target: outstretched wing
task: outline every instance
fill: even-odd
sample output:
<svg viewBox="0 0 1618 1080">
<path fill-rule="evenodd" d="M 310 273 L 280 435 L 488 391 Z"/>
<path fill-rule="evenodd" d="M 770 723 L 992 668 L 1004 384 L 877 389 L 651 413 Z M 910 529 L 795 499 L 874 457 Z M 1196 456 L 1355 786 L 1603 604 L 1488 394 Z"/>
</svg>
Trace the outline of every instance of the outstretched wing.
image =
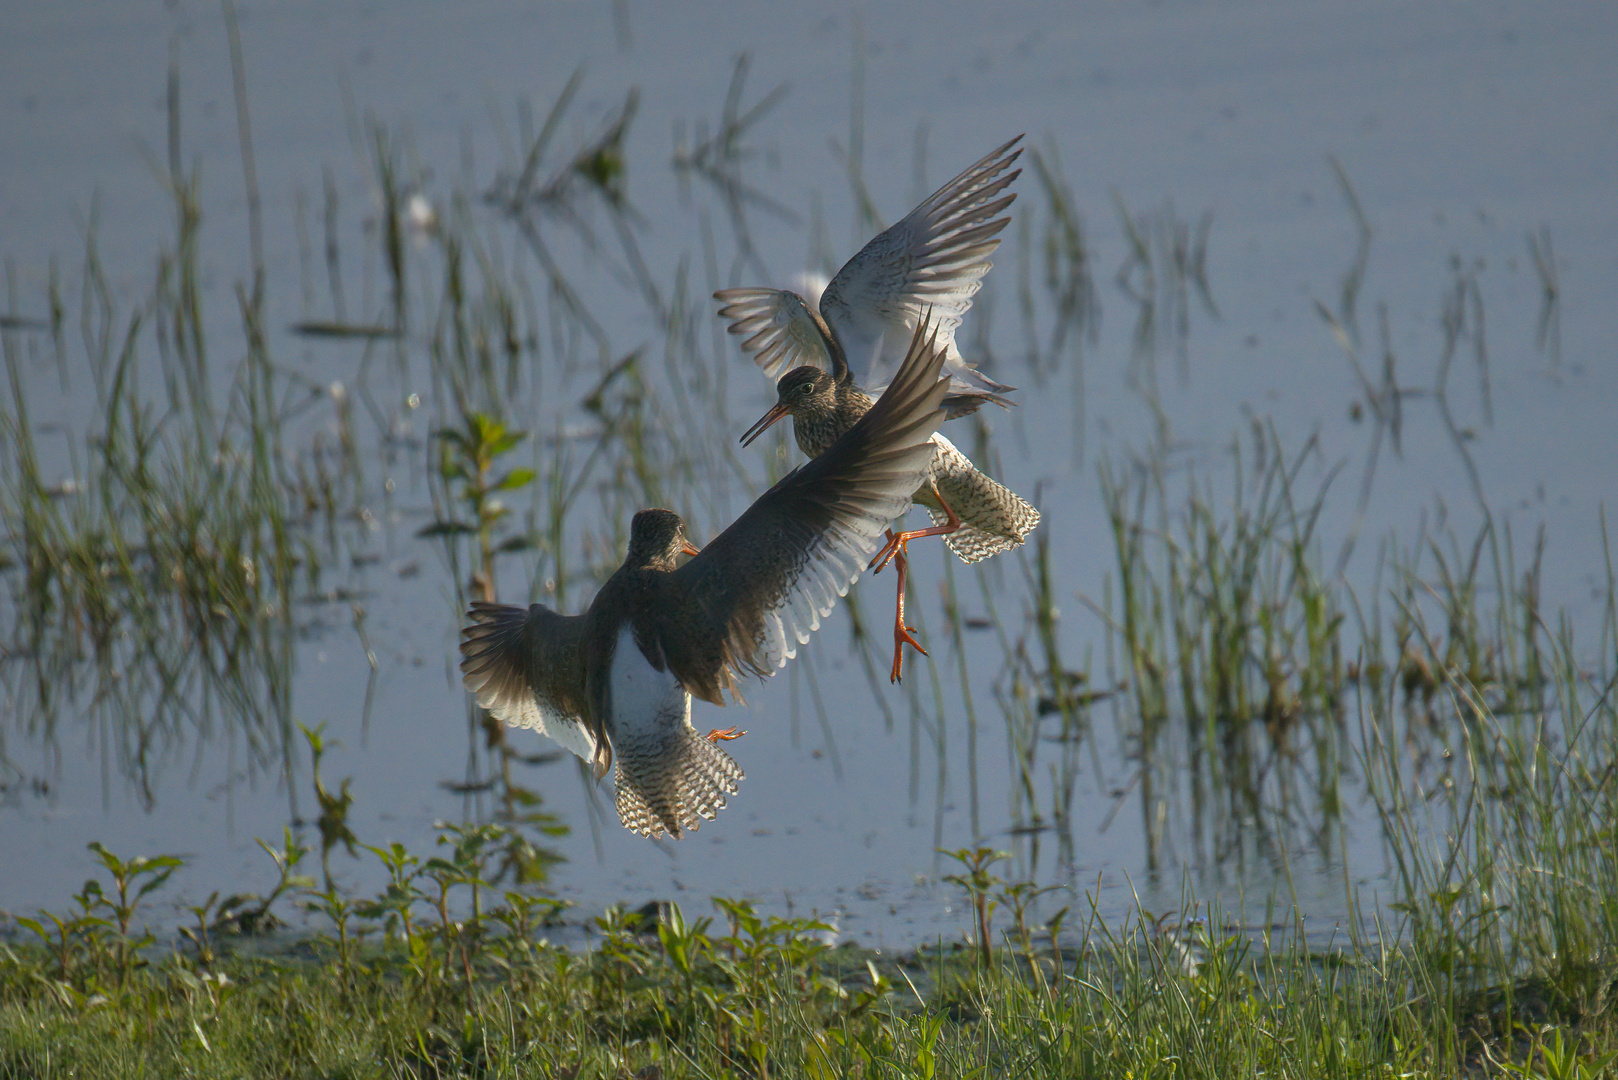
<svg viewBox="0 0 1618 1080">
<path fill-rule="evenodd" d="M 538 603 L 525 608 L 474 601 L 467 613 L 471 623 L 463 628 L 461 641 L 463 683 L 483 707 L 504 724 L 536 730 L 593 765 L 599 778 L 611 760 L 601 728 L 590 720 L 586 702 L 584 668 L 580 653 L 585 619 L 581 616 L 563 616 Z"/>
<path fill-rule="evenodd" d="M 859 575 L 890 523 L 907 511 L 913 494 L 927 477 L 933 453 L 930 436 L 944 416 L 940 407 L 949 384 L 942 374 L 944 343 L 925 318 L 914 333 L 907 356 L 890 388 L 865 416 L 820 456 L 787 475 L 697 555 L 670 575 L 665 615 L 656 632 L 680 682 L 695 695 L 716 702 L 744 670 L 765 676 L 792 657 Z M 691 632 L 694 623 L 705 632 Z"/>
<path fill-rule="evenodd" d="M 955 394 L 974 391 L 991 396 L 1012 389 L 982 375 L 962 359 L 953 338 L 979 287 L 1010 216 L 999 216 L 1014 201 L 1015 193 L 1003 193 L 1022 170 L 1010 168 L 1021 152 L 1019 135 L 964 171 L 915 208 L 907 217 L 878 235 L 842 267 L 820 298 L 820 314 L 841 347 L 858 384 L 874 395 L 894 376 L 906 345 L 924 310 L 931 306 L 939 340 L 947 346 L 947 367 Z"/>
<path fill-rule="evenodd" d="M 732 334 L 749 335 L 740 345 L 772 381 L 798 366 L 815 366 L 834 375 L 841 375 L 841 353 L 817 313 L 796 292 L 767 288 L 737 288 L 715 291 L 714 298 L 723 302 L 718 316 L 732 320 L 727 330 Z"/>
</svg>

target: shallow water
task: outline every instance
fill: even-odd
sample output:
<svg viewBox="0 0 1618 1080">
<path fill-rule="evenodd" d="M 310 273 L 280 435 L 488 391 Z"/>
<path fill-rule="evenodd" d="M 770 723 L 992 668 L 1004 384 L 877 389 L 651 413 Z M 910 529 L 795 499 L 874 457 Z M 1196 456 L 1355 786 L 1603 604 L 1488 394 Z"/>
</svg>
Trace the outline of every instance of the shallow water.
<svg viewBox="0 0 1618 1080">
<path fill-rule="evenodd" d="M 1100 323 L 1035 363 L 1029 342 L 1049 340 L 1056 322 L 1043 278 L 1052 207 L 1029 167 L 995 268 L 961 335 L 993 376 L 1021 387 L 1016 410 L 984 417 L 999 479 L 1039 502 L 1050 543 L 1064 662 L 1103 680 L 1107 630 L 1098 614 L 1116 571 L 1095 468 L 1166 444 L 1171 489 L 1193 475 L 1225 497 L 1233 444 L 1268 422 L 1289 454 L 1319 439 L 1301 483 L 1311 494 L 1337 469 L 1317 529 L 1325 560 L 1366 603 L 1389 584 L 1382 545 L 1413 551 L 1449 530 L 1468 544 L 1484 517 L 1433 396 L 1403 396 L 1400 446 L 1382 445 L 1359 513 L 1376 425 L 1350 414 L 1362 388 L 1313 302 L 1336 308 L 1357 230 L 1329 161 L 1339 161 L 1374 231 L 1358 311 L 1367 369 L 1381 377 L 1376 308 L 1384 303 L 1397 384 L 1417 392 L 1435 385 L 1443 299 L 1460 272 L 1472 275 L 1486 317 L 1487 389 L 1468 342 L 1447 384 L 1488 509 L 1525 550 L 1544 524 L 1543 604 L 1594 627 L 1606 585 L 1598 509 L 1610 490 L 1613 308 L 1618 18 L 1604 5 L 1161 5 L 946 6 L 919 24 L 899 5 L 793 6 L 762 26 L 746 8 L 696 24 L 672 9 L 633 5 L 284 4 L 239 10 L 263 235 L 270 354 L 283 371 L 358 397 L 367 518 L 343 517 L 319 594 L 299 608 L 292 713 L 342 743 L 322 764 L 327 779 L 353 776 L 353 827 L 364 841 L 430 848 L 433 822 L 491 810 L 442 787 L 484 767 L 457 682 L 455 578 L 436 543 L 414 535 L 431 517 L 428 437 L 450 408 L 424 354 L 439 289 L 431 237 L 410 236 L 412 322 L 402 348 L 292 334 L 302 319 L 383 319 L 388 297 L 365 116 L 387 126 L 409 179 L 442 218 L 465 213 L 495 262 L 536 296 L 534 366 L 511 401 L 533 432 L 579 434 L 599 425 L 579 404 L 609 362 L 639 348 L 689 470 L 667 482 L 700 536 L 712 535 L 793 458 L 723 449 L 773 398 L 703 299 L 717 286 L 786 283 L 807 264 L 832 270 L 875 230 L 855 205 L 849 160 L 883 224 L 984 152 L 1020 130 L 1066 181 L 1090 246 Z M 790 668 L 724 712 L 699 704 L 696 723 L 749 729 L 732 750 L 749 775 L 730 809 L 683 843 L 653 845 L 616 827 L 606 789 L 591 795 L 566 761 L 523 774 L 571 829 L 551 885 L 587 913 L 610 901 L 751 894 L 769 905 L 842 913 L 842 931 L 873 945 L 957 934 L 966 921 L 936 849 L 982 842 L 1016 853 L 1002 873 L 1093 891 L 1103 912 L 1177 906 L 1183 879 L 1258 918 L 1277 889 L 1329 934 L 1353 885 L 1373 904 L 1390 890 L 1374 816 L 1350 803 L 1340 833 L 1220 862 L 1205 857 L 1182 792 L 1162 805 L 1172 843 L 1152 874 L 1132 746 L 1104 704 L 1078 757 L 1069 851 L 1052 832 L 1022 835 L 997 692 L 1010 682 L 996 631 L 966 631 L 972 730 L 941 598 L 952 581 L 966 619 L 997 617 L 1012 639 L 1026 632 L 1032 552 L 947 569 L 937 547 L 916 552 L 911 604 L 932 652 L 899 688 L 871 687 L 841 609 Z M 4 51 L 0 226 L 13 314 L 42 319 L 52 258 L 73 283 L 90 224 L 118 304 L 142 303 L 173 212 L 154 175 L 165 154 L 167 65 L 179 70 L 184 160 L 202 166 L 202 290 L 213 362 L 234 367 L 243 346 L 235 290 L 252 272 L 226 23 L 212 5 L 123 15 L 66 4 L 13 14 Z M 125 854 L 179 852 L 194 859 L 164 894 L 196 903 L 214 889 L 268 888 L 271 867 L 254 843 L 312 805 L 304 771 L 293 793 L 235 742 L 189 740 L 160 752 L 152 807 L 120 773 L 82 698 L 61 710 L 54 741 L 37 738 L 14 693 L 28 657 L 11 657 L 0 851 L 0 908 L 60 907 L 89 872 L 88 840 Z M 543 173 L 596 135 L 633 86 L 640 98 L 624 149 L 635 246 L 661 301 L 674 306 L 678 281 L 702 324 L 673 358 L 611 216 L 598 201 L 545 219 L 545 236 L 599 325 L 600 343 L 565 321 L 518 233 L 477 195 L 517 166 L 526 140 L 576 70 L 583 76 Z M 1154 350 L 1133 349 L 1138 306 L 1114 279 L 1129 250 L 1117 203 L 1138 220 L 1211 221 L 1205 274 L 1217 316 L 1189 291 L 1185 335 L 1161 324 Z M 756 266 L 715 188 L 668 165 L 717 120 L 741 52 L 751 57 L 742 106 L 789 88 L 746 139 L 741 176 L 791 217 L 755 200 L 745 214 Z M 95 413 L 85 377 L 59 378 L 42 332 L 11 329 L 48 471 L 73 476 L 72 440 Z M 619 478 L 597 474 L 567 529 L 572 574 L 614 564 L 629 495 Z M 1559 294 L 1556 349 L 1537 339 L 1544 293 L 1525 238 L 1543 227 L 1553 236 Z M 338 191 L 344 311 L 337 311 L 320 250 L 325 170 Z M 330 394 L 290 423 L 296 438 L 339 432 Z M 867 623 L 880 627 L 892 584 L 886 575 L 856 587 Z M 502 599 L 526 596 L 535 558 L 501 562 Z M 367 716 L 369 664 L 352 623 L 356 599 L 379 666 Z M 365 889 L 381 875 L 338 858 L 339 876 Z M 575 579 L 563 601 L 575 611 L 590 585 Z"/>
</svg>

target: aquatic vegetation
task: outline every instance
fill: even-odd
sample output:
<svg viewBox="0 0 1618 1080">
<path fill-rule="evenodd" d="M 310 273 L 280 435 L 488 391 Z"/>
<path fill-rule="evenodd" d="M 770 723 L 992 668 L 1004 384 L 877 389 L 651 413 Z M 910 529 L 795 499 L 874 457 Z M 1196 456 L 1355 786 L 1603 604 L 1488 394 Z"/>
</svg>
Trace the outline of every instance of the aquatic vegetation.
<svg viewBox="0 0 1618 1080">
<path fill-rule="evenodd" d="M 837 946 L 828 922 L 765 914 L 754 901 L 714 898 L 714 916 L 695 916 L 672 904 L 606 911 L 570 931 L 565 904 L 496 885 L 502 826 L 440 826 L 437 856 L 365 845 L 390 871 L 384 890 L 368 898 L 297 875 L 304 848 L 270 849 L 279 883 L 266 901 L 303 906 L 317 921 L 300 934 L 265 937 L 201 904 L 193 931 L 162 945 L 137 920 L 186 867 L 180 857 L 123 858 L 95 847 L 106 885 L 92 879 L 67 914 L 20 918 L 0 946 L 0 1061 L 10 1073 L 97 1076 L 171 1072 L 180 1068 L 368 1075 L 427 1070 L 434 1074 L 702 1076 L 729 1070 L 755 1075 L 1244 1075 L 1249 1074 L 1602 1076 L 1618 1054 L 1618 968 L 1605 944 L 1618 932 L 1614 749 L 1584 729 L 1559 752 L 1542 743 L 1535 764 L 1507 757 L 1521 785 L 1505 814 L 1475 810 L 1446 843 L 1419 827 L 1427 808 L 1386 788 L 1380 797 L 1398 859 L 1416 884 L 1377 938 L 1312 944 L 1288 915 L 1246 927 L 1189 898 L 1181 909 L 1102 920 L 1092 895 L 1074 898 L 1036 931 L 1027 920 L 1036 885 L 1004 881 L 990 870 L 1005 854 L 986 848 L 956 851 L 973 948 L 945 942 L 898 954 Z M 1475 754 L 1457 764 L 1486 773 L 1498 769 Z"/>
<path fill-rule="evenodd" d="M 324 562 L 313 530 L 336 520 L 335 474 L 322 470 L 324 488 L 299 483 L 290 459 L 278 452 L 287 411 L 321 399 L 296 393 L 262 348 L 261 312 L 242 296 L 241 328 L 248 347 L 224 386 L 209 361 L 197 305 L 194 191 L 175 179 L 179 227 L 174 254 L 160 258 L 150 299 L 126 314 L 117 312 L 92 237 L 86 249 L 82 295 L 85 355 L 69 355 L 63 334 L 52 335 L 51 359 L 64 381 L 88 379 L 96 406 L 83 427 L 70 430 L 69 457 L 41 446 L 18 342 L 4 338 L 9 396 L 0 410 L 6 453 L 0 457 L 0 505 L 7 527 L 1 539 L 11 571 L 4 575 L 3 676 L 19 719 L 16 734 L 53 743 L 62 713 L 82 713 L 84 723 L 105 733 L 101 748 L 152 802 L 160 766 L 193 737 L 239 737 L 255 765 L 286 768 L 297 603 L 305 590 L 316 591 Z M 310 456 L 327 469 L 324 447 Z"/>
<path fill-rule="evenodd" d="M 0 322 L 0 684 L 3 750 L 90 748 L 153 806 L 202 746 L 242 747 L 243 772 L 285 784 L 290 813 L 260 885 L 162 902 L 210 875 L 205 857 L 92 855 L 98 879 L 51 909 L 0 920 L 0 1075 L 151 1073 L 666 1075 L 1596 1075 L 1613 1068 L 1617 872 L 1612 563 L 1585 567 L 1591 600 L 1574 613 L 1547 599 L 1547 536 L 1498 508 L 1479 450 L 1523 361 L 1500 340 L 1522 322 L 1526 353 L 1561 373 L 1568 271 L 1545 225 L 1514 233 L 1529 310 L 1505 309 L 1481 254 L 1435 255 L 1431 294 L 1380 301 L 1369 268 L 1377 228 L 1340 162 L 1328 163 L 1351 230 L 1341 274 L 1293 305 L 1344 378 L 1350 446 L 1261 410 L 1188 438 L 1173 399 L 1206 376 L 1204 338 L 1233 305 L 1218 257 L 1237 244 L 1228 218 L 1151 193 L 1117 191 L 1110 216 L 1076 195 L 1054 137 L 1029 152 L 1027 190 L 962 344 L 1043 401 L 951 434 L 990 470 L 1021 469 L 1051 518 L 1015 556 L 969 571 L 945 562 L 909 613 L 938 636 L 933 661 L 894 694 L 859 590 L 849 597 L 848 657 L 825 645 L 796 665 L 783 727 L 813 715 L 836 777 L 848 716 L 899 731 L 890 784 L 944 851 L 917 903 L 964 896 L 956 940 L 897 955 L 835 947 L 831 923 L 731 897 L 581 918 L 545 888 L 566 882 L 556 787 L 579 779 L 514 746 L 467 701 L 448 697 L 466 762 L 445 785 L 464 806 L 413 846 L 369 832 L 361 782 L 315 772 L 339 731 L 359 754 L 376 688 L 409 664 L 370 631 L 397 581 L 420 572 L 427 599 L 407 615 L 447 654 L 468 598 L 535 599 L 572 611 L 620 561 L 630 514 L 651 504 L 678 507 L 701 541 L 796 460 L 738 454 L 733 441 L 757 403 L 706 297 L 798 256 L 761 250 L 763 234 L 802 228 L 811 263 L 833 248 L 818 199 L 801 216 L 777 195 L 781 161 L 768 129 L 789 90 L 748 91 L 746 58 L 716 84 L 714 117 L 679 122 L 670 154 L 647 137 L 648 95 L 575 77 L 538 110 L 518 102 L 509 159 L 446 182 L 422 163 L 406 126 L 356 121 L 357 165 L 323 170 L 302 287 L 266 275 L 258 208 L 245 256 L 212 268 L 204 257 L 201 171 L 183 167 L 176 76 L 162 183 L 173 226 L 138 272 L 105 267 L 92 212 L 79 259 L 28 296 L 13 281 Z M 1181 871 L 1270 875 L 1269 918 L 1240 922 L 1198 903 L 1120 911 L 1075 884 L 1087 843 L 1122 815 L 1139 816 L 1145 891 L 1160 898 Z M 1373 495 L 1423 434 L 1451 456 L 1467 513 L 1388 521 L 1373 514 Z M 311 652 L 353 627 L 364 715 L 316 715 L 307 689 Z M 878 221 L 858 97 L 836 146 L 861 231 Z M 1304 854 L 1343 886 L 1341 926 L 1306 925 L 1287 887 Z M 1093 403 L 1103 360 L 1151 421 L 1135 444 Z M 1351 834 L 1385 854 L 1390 876 L 1364 885 L 1345 854 Z M 1092 575 L 1075 571 L 1074 505 L 1110 562 Z M 676 226 L 646 212 L 659 181 L 678 188 Z M 1425 367 L 1405 326 L 1437 328 Z"/>
</svg>

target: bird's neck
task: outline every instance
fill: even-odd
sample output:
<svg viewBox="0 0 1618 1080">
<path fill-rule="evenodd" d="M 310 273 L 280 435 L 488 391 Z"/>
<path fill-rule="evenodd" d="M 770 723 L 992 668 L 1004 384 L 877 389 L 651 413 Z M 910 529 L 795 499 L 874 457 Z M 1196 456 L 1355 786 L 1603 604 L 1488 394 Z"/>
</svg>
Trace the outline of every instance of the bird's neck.
<svg viewBox="0 0 1618 1080">
<path fill-rule="evenodd" d="M 837 397 L 839 411 L 853 416 L 855 421 L 863 416 L 875 403 L 865 392 L 850 382 L 837 386 Z"/>
<path fill-rule="evenodd" d="M 817 457 L 828 450 L 837 439 L 858 422 L 873 404 L 870 398 L 851 383 L 838 384 L 833 393 L 813 400 L 798 408 L 793 414 L 794 434 L 801 450 L 809 457 Z"/>
<path fill-rule="evenodd" d="M 642 550 L 631 545 L 619 572 L 631 572 L 642 571 L 667 573 L 676 568 L 675 554 L 662 548 Z"/>
</svg>

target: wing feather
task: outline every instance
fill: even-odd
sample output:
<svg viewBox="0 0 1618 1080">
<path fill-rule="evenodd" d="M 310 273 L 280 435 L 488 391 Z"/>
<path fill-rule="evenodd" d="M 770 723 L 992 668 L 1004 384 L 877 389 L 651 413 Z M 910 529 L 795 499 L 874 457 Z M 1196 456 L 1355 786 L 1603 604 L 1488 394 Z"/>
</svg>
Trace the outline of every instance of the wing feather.
<svg viewBox="0 0 1618 1080">
<path fill-rule="evenodd" d="M 1021 152 L 1018 136 L 979 160 L 926 199 L 899 222 L 877 236 L 842 267 L 820 298 L 820 315 L 840 345 L 858 384 L 874 395 L 892 377 L 903 355 L 901 349 L 929 305 L 940 340 L 948 346 L 946 365 L 956 394 L 975 392 L 992 395 L 1011 389 L 982 375 L 961 357 L 953 337 L 991 265 L 989 259 L 1010 219 L 1001 215 L 1016 197 L 1004 191 L 1022 171 L 1010 168 Z"/>
<path fill-rule="evenodd" d="M 924 318 L 912 336 L 910 349 L 893 384 L 860 421 L 823 454 L 784 477 L 697 555 L 670 575 L 671 585 L 688 602 L 669 605 L 670 621 L 659 631 L 665 653 L 682 683 L 695 694 L 713 701 L 744 672 L 767 675 L 791 658 L 856 579 L 890 523 L 908 511 L 913 493 L 927 478 L 933 452 L 930 436 L 943 417 L 941 406 L 950 383 L 943 375 L 944 340 Z M 689 623 L 698 611 L 712 633 L 692 633 Z M 702 642 L 718 638 L 722 648 L 703 650 Z"/>
<path fill-rule="evenodd" d="M 738 288 L 717 291 L 713 296 L 724 303 L 717 314 L 732 320 L 727 331 L 737 335 L 750 335 L 741 344 L 768 377 L 775 380 L 788 371 L 800 366 L 815 366 L 835 375 L 833 347 L 828 341 L 828 334 L 818 316 L 799 294 L 792 291 L 766 288 Z"/>
<path fill-rule="evenodd" d="M 1004 192 L 1021 170 L 1007 171 L 1020 154 L 1020 134 L 968 168 L 915 208 L 905 218 L 867 243 L 841 270 L 821 294 L 817 311 L 796 291 L 765 288 L 735 288 L 715 292 L 721 318 L 731 319 L 730 333 L 747 336 L 741 346 L 773 381 L 797 366 L 814 366 L 838 376 L 847 367 L 859 387 L 878 397 L 901 362 L 903 348 L 927 307 L 947 353 L 945 367 L 952 380 L 947 405 L 951 418 L 970 413 L 986 401 L 1009 405 L 1000 395 L 1012 389 L 984 375 L 961 357 L 953 337 L 991 265 L 990 259 L 1010 218 L 1002 215 L 1017 196 Z"/>
<path fill-rule="evenodd" d="M 468 612 L 469 624 L 463 628 L 461 641 L 463 683 L 483 707 L 504 724 L 536 730 L 588 762 L 598 763 L 603 734 L 590 722 L 585 693 L 585 674 L 580 651 L 585 622 L 582 616 L 564 616 L 538 603 L 525 608 L 474 601 Z"/>
</svg>

